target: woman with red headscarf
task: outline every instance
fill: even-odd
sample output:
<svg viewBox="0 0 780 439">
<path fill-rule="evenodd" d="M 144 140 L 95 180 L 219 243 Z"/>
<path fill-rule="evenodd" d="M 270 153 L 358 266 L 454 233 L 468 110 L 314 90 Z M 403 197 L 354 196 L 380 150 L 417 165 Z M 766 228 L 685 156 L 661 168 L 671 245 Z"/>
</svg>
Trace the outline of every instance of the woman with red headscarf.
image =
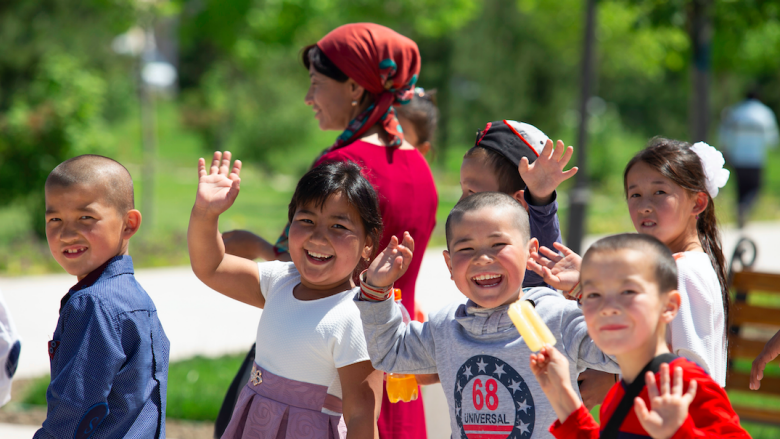
<svg viewBox="0 0 780 439">
<path fill-rule="evenodd" d="M 342 131 L 334 143 L 315 160 L 315 165 L 330 161 L 351 161 L 358 164 L 379 195 L 384 231 L 383 236 L 377 248 L 385 248 L 393 235 L 401 237 L 406 230 L 415 240 L 414 258 L 406 274 L 395 283 L 395 287 L 402 290 L 402 302 L 411 315 L 415 315 L 415 284 L 423 256 L 433 230 L 438 199 L 431 172 L 421 153 L 406 141 L 393 106 L 406 104 L 413 96 L 413 91 L 420 69 L 420 56 L 416 43 L 386 27 L 370 23 L 355 23 L 342 26 L 329 33 L 317 43 L 303 49 L 303 63 L 309 71 L 311 83 L 304 102 L 311 106 L 322 130 Z M 400 438 L 426 438 L 422 397 L 408 403 L 391 403 L 384 395 L 379 420 L 379 431 L 381 439 Z M 280 259 L 288 260 L 286 231 L 273 247 L 261 238 L 246 232 L 230 232 L 224 236 L 226 252 L 249 258 Z"/>
<path fill-rule="evenodd" d="M 406 104 L 411 99 L 420 69 L 420 58 L 417 46 L 413 41 L 385 27 L 369 23 L 358 23 L 339 27 L 303 51 L 303 63 L 309 70 L 311 82 L 305 101 L 314 111 L 321 130 L 343 130 L 334 144 L 324 152 L 317 162 L 349 160 L 359 164 L 379 195 L 384 227 L 383 237 L 377 248 L 384 248 L 392 236 L 402 236 L 406 230 L 415 238 L 414 258 L 408 272 L 394 285 L 402 290 L 402 302 L 411 315 L 415 315 L 415 284 L 423 256 L 435 224 L 435 217 L 438 200 L 431 172 L 420 152 L 405 141 L 393 106 Z M 408 403 L 391 403 L 384 395 L 379 422 L 380 438 L 426 438 L 422 398 Z"/>
</svg>

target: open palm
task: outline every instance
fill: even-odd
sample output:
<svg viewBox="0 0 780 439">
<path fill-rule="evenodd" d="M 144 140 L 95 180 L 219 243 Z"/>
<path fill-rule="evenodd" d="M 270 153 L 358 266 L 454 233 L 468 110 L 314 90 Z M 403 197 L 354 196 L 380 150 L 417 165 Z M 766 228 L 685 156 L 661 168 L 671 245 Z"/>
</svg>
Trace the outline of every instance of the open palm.
<svg viewBox="0 0 780 439">
<path fill-rule="evenodd" d="M 522 158 L 518 168 L 520 174 L 532 196 L 536 199 L 542 200 L 550 197 L 555 189 L 564 181 L 568 179 L 577 173 L 578 169 L 576 166 L 564 172 L 563 168 L 567 165 L 573 154 L 573 146 L 566 147 L 562 141 L 558 140 L 554 148 L 552 140 L 548 139 L 541 153 L 534 163 L 530 163 L 527 157 Z"/>
<path fill-rule="evenodd" d="M 648 372 L 646 376 L 646 383 L 650 405 L 650 410 L 641 398 L 637 397 L 634 405 L 636 414 L 640 423 L 650 436 L 656 439 L 671 438 L 685 421 L 688 416 L 688 408 L 696 394 L 697 384 L 695 380 L 690 380 L 687 392 L 683 392 L 683 369 L 675 368 L 673 382 L 670 387 L 669 364 L 663 363 L 660 369 L 660 392 L 656 382 L 653 372 Z"/>
<path fill-rule="evenodd" d="M 195 205 L 195 209 L 200 209 L 206 212 L 218 215 L 227 210 L 234 202 L 239 192 L 241 163 L 239 159 L 235 161 L 231 172 L 227 172 L 230 170 L 231 152 L 223 152 L 215 151 L 210 167 L 207 171 L 204 158 L 199 158 L 198 169 L 199 180 Z"/>
<path fill-rule="evenodd" d="M 414 248 L 414 240 L 408 232 L 404 232 L 403 241 L 399 243 L 398 237 L 393 236 L 387 247 L 374 259 L 369 268 L 367 274 L 367 283 L 377 287 L 386 287 L 392 284 L 406 272 L 412 260 Z"/>
</svg>

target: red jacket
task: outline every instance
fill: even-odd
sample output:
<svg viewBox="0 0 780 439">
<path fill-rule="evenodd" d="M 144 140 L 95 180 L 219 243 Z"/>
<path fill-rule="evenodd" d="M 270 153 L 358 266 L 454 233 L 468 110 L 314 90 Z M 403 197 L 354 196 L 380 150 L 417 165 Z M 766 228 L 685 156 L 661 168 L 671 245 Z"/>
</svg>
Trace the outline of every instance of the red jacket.
<svg viewBox="0 0 780 439">
<path fill-rule="evenodd" d="M 687 391 L 689 382 L 696 379 L 698 385 L 696 395 L 689 408 L 688 417 L 672 439 L 693 438 L 751 438 L 740 426 L 738 417 L 733 409 L 726 393 L 707 373 L 696 364 L 680 357 L 670 363 L 670 372 L 680 366 L 683 370 L 683 392 Z M 556 438 L 599 439 L 600 427 L 583 405 L 580 408 L 574 412 L 561 424 L 558 420 L 550 427 L 550 431 Z M 600 408 L 600 418 L 604 427 L 624 395 L 627 386 L 622 380 L 611 388 Z M 640 424 L 633 406 L 620 428 L 618 438 L 651 438 Z M 640 395 L 649 409 L 650 403 L 646 386 Z M 656 382 L 660 381 L 659 374 L 656 374 Z"/>
</svg>

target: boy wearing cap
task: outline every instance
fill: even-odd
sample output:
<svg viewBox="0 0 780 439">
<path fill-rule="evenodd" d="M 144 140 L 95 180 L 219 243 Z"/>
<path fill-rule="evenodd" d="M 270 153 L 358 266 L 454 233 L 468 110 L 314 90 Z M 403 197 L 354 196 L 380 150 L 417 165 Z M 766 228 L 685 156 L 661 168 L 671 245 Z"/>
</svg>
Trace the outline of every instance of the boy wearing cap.
<svg viewBox="0 0 780 439">
<path fill-rule="evenodd" d="M 541 130 L 529 124 L 510 120 L 488 122 L 486 127 L 477 133 L 475 145 L 464 155 L 460 175 L 462 198 L 481 192 L 502 192 L 511 196 L 523 205 L 529 213 L 531 237 L 537 238 L 542 246 L 552 249 L 555 242 L 561 243 L 560 227 L 557 216 L 558 209 L 555 190 L 559 184 L 577 173 L 576 167 L 564 172 L 564 168 L 572 156 L 573 147 L 565 147 L 560 139 L 553 149 L 553 143 Z M 546 285 L 541 276 L 527 269 L 523 287 L 542 286 Z"/>
<path fill-rule="evenodd" d="M 164 438 L 169 342 L 159 320 L 155 304 L 135 279 L 132 259 L 128 254 L 128 242 L 141 225 L 141 214 L 134 207 L 132 178 L 126 168 L 112 159 L 95 155 L 82 155 L 63 162 L 50 173 L 45 184 L 46 234 L 51 253 L 55 259 L 68 273 L 77 277 L 78 281 L 61 300 L 59 320 L 48 348 L 51 365 L 51 382 L 47 391 L 47 417 L 33 439 L 64 438 L 86 439 L 131 437 L 144 438 Z"/>
<path fill-rule="evenodd" d="M 541 245 L 551 249 L 562 242 L 557 212 L 556 189 L 559 184 L 576 174 L 578 168 L 574 167 L 563 172 L 573 153 L 572 146 L 566 147 L 560 139 L 553 148 L 553 142 L 541 130 L 529 124 L 510 120 L 488 122 L 484 130 L 478 131 L 475 145 L 464 156 L 460 173 L 463 198 L 474 193 L 490 191 L 502 192 L 513 197 L 525 207 L 529 214 L 530 236 L 537 239 Z M 585 406 L 591 408 L 599 404 L 616 380 L 614 375 L 587 369 L 578 379 L 579 387 Z M 547 286 L 542 277 L 530 270 L 526 270 L 523 287 Z"/>
</svg>

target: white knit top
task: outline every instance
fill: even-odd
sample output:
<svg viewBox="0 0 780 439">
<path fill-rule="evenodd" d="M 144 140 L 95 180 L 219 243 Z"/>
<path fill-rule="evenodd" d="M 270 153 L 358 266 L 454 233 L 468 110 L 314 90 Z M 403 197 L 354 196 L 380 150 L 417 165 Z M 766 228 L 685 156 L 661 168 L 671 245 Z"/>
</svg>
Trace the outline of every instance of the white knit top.
<svg viewBox="0 0 780 439">
<path fill-rule="evenodd" d="M 725 387 L 726 375 L 726 346 L 724 312 L 720 282 L 707 254 L 703 252 L 682 252 L 674 255 L 677 263 L 678 273 L 678 289 L 681 296 L 681 305 L 678 314 L 668 327 L 667 338 L 674 353 L 698 364 L 721 386 Z"/>
<path fill-rule="evenodd" d="M 298 300 L 293 295 L 293 288 L 300 283 L 300 274 L 292 262 L 259 262 L 260 286 L 266 301 L 257 330 L 256 362 L 262 367 L 275 374 L 294 380 L 327 386 L 330 394 L 342 399 L 342 389 L 337 369 L 359 362 L 369 360 L 360 314 L 353 300 L 359 287 L 325 298 L 307 301 Z M 331 413 L 324 408 L 323 412 Z"/>
</svg>

